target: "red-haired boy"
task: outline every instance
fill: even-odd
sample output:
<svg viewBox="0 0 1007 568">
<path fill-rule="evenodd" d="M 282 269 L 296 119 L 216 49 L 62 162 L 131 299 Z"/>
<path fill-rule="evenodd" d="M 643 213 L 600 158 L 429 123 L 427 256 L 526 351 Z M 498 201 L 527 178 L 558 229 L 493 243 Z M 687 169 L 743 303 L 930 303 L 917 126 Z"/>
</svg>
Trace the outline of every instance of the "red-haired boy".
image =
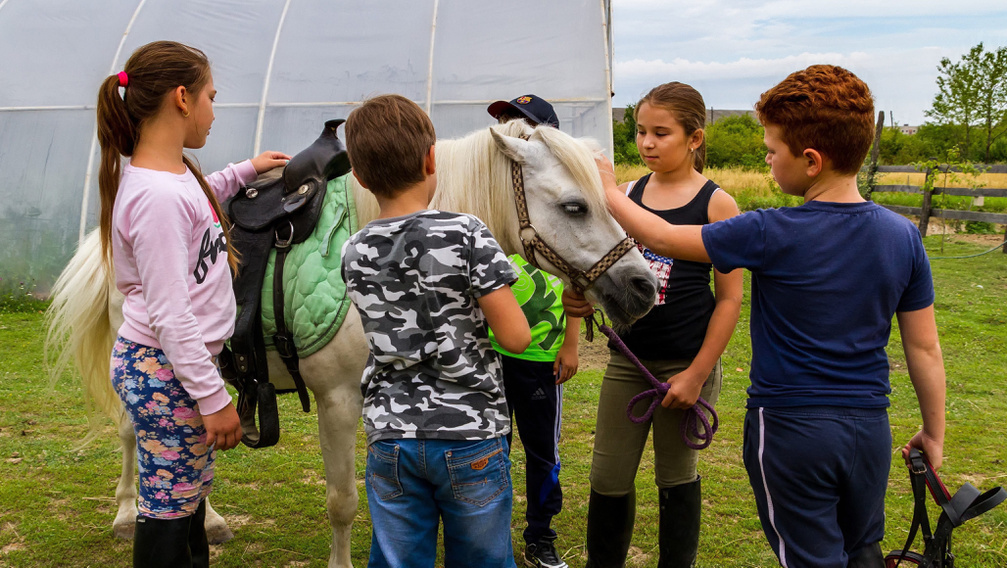
<svg viewBox="0 0 1007 568">
<path fill-rule="evenodd" d="M 766 160 L 784 192 L 805 197 L 803 206 L 755 211 L 702 227 L 668 225 L 639 207 L 617 190 L 609 163 L 601 166 L 612 212 L 628 233 L 659 254 L 686 260 L 711 262 L 721 273 L 744 267 L 752 272 L 751 324 L 752 360 L 744 434 L 744 457 L 763 529 L 783 567 L 884 567 L 880 546 L 884 531 L 884 499 L 890 468 L 892 440 L 888 421 L 889 365 L 886 353 L 893 315 L 897 316 L 909 374 L 919 402 L 924 426 L 903 448 L 904 457 L 911 446 L 922 449 L 936 468 L 942 461 L 945 421 L 945 374 L 933 310 L 934 292 L 929 264 L 918 230 L 907 220 L 861 197 L 855 178 L 873 139 L 873 98 L 867 86 L 850 71 L 831 65 L 816 65 L 794 73 L 762 95 L 755 109 L 765 129 Z M 584 315 L 590 308 L 568 294 L 565 300 L 571 315 Z"/>
</svg>

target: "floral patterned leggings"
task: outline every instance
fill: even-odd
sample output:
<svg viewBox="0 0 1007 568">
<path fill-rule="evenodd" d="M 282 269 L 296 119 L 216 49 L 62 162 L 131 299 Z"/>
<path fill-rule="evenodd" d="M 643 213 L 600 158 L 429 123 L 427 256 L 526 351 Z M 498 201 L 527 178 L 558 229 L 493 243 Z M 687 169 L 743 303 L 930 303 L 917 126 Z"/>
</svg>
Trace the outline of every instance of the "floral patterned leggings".
<svg viewBox="0 0 1007 568">
<path fill-rule="evenodd" d="M 142 516 L 167 519 L 192 515 L 211 490 L 216 452 L 206 446 L 206 431 L 196 401 L 190 397 L 176 377 L 163 351 L 118 337 L 111 353 L 111 381 L 126 409 L 135 431 L 139 476 L 138 510 Z"/>
</svg>

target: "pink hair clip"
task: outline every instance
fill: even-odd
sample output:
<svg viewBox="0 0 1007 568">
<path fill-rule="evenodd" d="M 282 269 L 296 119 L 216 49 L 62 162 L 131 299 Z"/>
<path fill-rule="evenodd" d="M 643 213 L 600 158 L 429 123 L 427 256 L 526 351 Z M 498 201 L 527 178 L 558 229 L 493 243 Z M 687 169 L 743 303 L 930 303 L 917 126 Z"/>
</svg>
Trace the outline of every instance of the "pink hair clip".
<svg viewBox="0 0 1007 568">
<path fill-rule="evenodd" d="M 117 74 L 119 81 L 119 86 L 124 87 L 128 86 L 128 76 L 125 71 L 121 71 Z"/>
</svg>

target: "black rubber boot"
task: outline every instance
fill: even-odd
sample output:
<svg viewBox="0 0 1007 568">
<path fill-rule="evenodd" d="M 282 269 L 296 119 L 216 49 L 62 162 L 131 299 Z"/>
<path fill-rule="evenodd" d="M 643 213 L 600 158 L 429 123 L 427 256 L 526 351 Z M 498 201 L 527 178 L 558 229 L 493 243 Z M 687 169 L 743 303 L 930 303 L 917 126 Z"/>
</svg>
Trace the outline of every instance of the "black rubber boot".
<svg viewBox="0 0 1007 568">
<path fill-rule="evenodd" d="M 635 491 L 620 497 L 610 497 L 599 494 L 592 490 L 590 494 L 589 504 L 586 546 L 588 555 L 586 568 L 623 568 L 630 544 L 635 517 Z"/>
<path fill-rule="evenodd" d="M 695 565 L 698 548 L 702 502 L 701 491 L 701 479 L 698 478 L 693 482 L 669 488 L 659 489 L 660 498 L 659 547 L 660 554 L 658 568 L 691 568 Z"/>
<path fill-rule="evenodd" d="M 206 503 L 204 499 L 200 504 L 195 513 L 191 518 L 188 536 L 188 541 L 191 557 L 191 564 L 192 568 L 209 568 L 209 545 L 205 529 Z"/>
<path fill-rule="evenodd" d="M 133 548 L 133 568 L 190 568 L 192 564 L 189 542 L 189 533 L 192 516 L 172 519 L 160 519 L 138 516 L 136 520 Z"/>
<path fill-rule="evenodd" d="M 874 543 L 863 547 L 852 553 L 847 564 L 848 568 L 885 568 L 885 560 L 881 548 L 880 543 Z"/>
</svg>

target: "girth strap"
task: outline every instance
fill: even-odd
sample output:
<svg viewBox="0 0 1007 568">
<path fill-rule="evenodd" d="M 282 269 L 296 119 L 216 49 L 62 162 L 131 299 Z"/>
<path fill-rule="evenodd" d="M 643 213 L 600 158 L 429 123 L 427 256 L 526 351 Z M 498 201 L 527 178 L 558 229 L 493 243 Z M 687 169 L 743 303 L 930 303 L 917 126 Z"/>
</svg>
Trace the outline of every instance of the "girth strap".
<svg viewBox="0 0 1007 568">
<path fill-rule="evenodd" d="M 281 359 L 284 363 L 295 384 L 300 401 L 304 412 L 310 412 L 310 398 L 299 370 L 299 359 L 293 336 L 286 326 L 284 308 L 283 278 L 285 261 L 290 248 L 293 234 L 293 226 L 289 228 L 290 234 L 281 239 L 279 227 L 276 232 L 273 292 L 273 303 L 276 332 L 273 336 L 273 343 Z"/>
</svg>

